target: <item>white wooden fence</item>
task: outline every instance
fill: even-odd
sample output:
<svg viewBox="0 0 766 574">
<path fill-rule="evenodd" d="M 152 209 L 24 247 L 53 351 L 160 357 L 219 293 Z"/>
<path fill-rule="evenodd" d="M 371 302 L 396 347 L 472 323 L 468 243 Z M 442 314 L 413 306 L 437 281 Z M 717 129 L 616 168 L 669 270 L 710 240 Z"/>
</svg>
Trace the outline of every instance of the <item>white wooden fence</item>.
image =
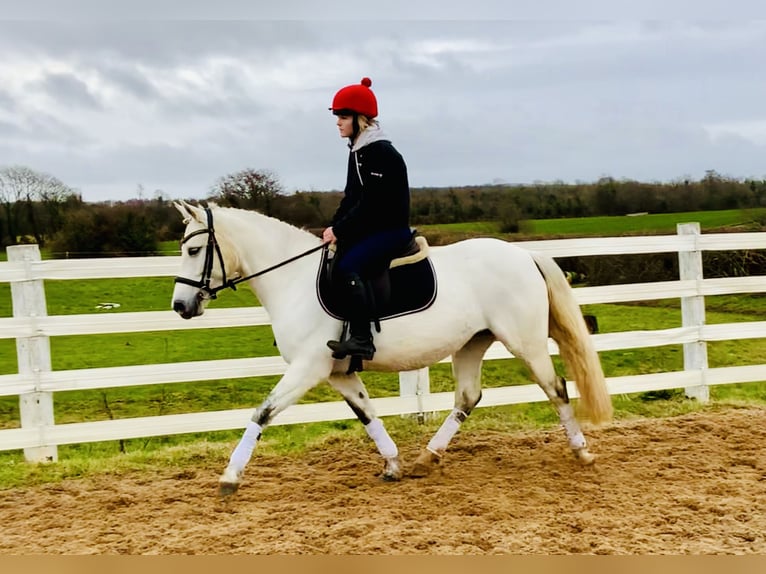
<svg viewBox="0 0 766 574">
<path fill-rule="evenodd" d="M 0 430 L 0 450 L 23 449 L 28 461 L 57 460 L 57 445 L 244 428 L 254 409 L 244 409 L 63 424 L 54 423 L 53 392 L 283 374 L 286 365 L 280 356 L 57 371 L 51 369 L 49 338 L 55 336 L 268 325 L 269 317 L 262 307 L 207 310 L 204 316 L 184 322 L 171 311 L 153 312 L 47 316 L 43 280 L 174 276 L 179 268 L 179 257 L 120 258 L 41 261 L 37 246 L 9 246 L 7 262 L 0 262 L 0 282 L 11 282 L 13 317 L 0 319 L 0 338 L 16 339 L 18 374 L 0 375 L 0 396 L 19 396 L 21 428 Z M 705 323 L 704 296 L 766 292 L 766 276 L 703 279 L 701 252 L 710 251 L 766 249 L 766 233 L 701 234 L 698 223 L 678 224 L 678 235 L 557 240 L 524 242 L 524 246 L 557 257 L 678 252 L 680 277 L 675 281 L 577 288 L 575 292 L 579 304 L 586 304 L 681 298 L 682 326 L 670 329 L 597 334 L 592 336 L 598 352 L 682 344 L 684 349 L 684 371 L 607 378 L 609 393 L 618 394 L 684 387 L 688 396 L 707 401 L 710 385 L 766 381 L 766 365 L 756 365 L 708 368 L 706 342 L 766 337 L 766 321 L 709 325 Z M 429 393 L 428 369 L 400 374 L 400 396 L 372 399 L 380 416 L 450 410 L 453 402 L 453 392 Z M 277 416 L 272 424 L 288 424 L 347 419 L 355 417 L 344 401 L 293 405 Z M 481 407 L 548 400 L 536 384 L 484 389 Z M 497 342 L 487 351 L 486 359 L 508 358 L 512 356 Z M 556 344 L 550 341 L 550 352 L 557 353 Z"/>
</svg>

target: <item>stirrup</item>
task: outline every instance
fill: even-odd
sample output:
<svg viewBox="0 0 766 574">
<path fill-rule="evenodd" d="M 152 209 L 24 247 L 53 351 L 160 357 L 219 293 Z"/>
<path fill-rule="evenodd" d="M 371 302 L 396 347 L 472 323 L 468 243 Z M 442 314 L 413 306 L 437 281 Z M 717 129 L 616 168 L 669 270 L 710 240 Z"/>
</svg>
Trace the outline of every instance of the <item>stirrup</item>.
<svg viewBox="0 0 766 574">
<path fill-rule="evenodd" d="M 332 358 L 339 360 L 344 359 L 349 354 L 344 350 L 339 348 L 342 343 L 339 341 L 328 341 L 327 345 L 332 351 Z"/>
<path fill-rule="evenodd" d="M 344 341 L 337 341 L 331 340 L 327 342 L 327 346 L 333 351 L 332 357 L 336 359 L 342 359 L 349 355 L 358 356 L 362 359 L 367 360 L 371 360 L 376 350 L 372 340 L 364 341 L 366 342 L 360 344 L 365 345 L 365 349 L 353 348 L 348 350 L 348 346 L 352 343 L 353 339 L 348 339 Z M 359 352 L 361 350 L 364 352 Z"/>
</svg>

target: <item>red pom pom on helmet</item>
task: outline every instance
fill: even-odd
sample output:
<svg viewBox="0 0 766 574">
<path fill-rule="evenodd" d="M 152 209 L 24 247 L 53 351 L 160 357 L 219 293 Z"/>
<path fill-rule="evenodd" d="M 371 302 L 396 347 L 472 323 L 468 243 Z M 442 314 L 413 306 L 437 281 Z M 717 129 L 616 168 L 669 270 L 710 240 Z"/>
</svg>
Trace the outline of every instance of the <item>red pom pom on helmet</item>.
<svg viewBox="0 0 766 574">
<path fill-rule="evenodd" d="M 355 84 L 344 87 L 338 91 L 333 99 L 331 110 L 336 115 L 340 115 L 351 112 L 360 114 L 374 119 L 378 114 L 377 100 L 374 94 L 370 88 L 372 83 L 370 78 L 364 77 L 359 84 Z"/>
</svg>

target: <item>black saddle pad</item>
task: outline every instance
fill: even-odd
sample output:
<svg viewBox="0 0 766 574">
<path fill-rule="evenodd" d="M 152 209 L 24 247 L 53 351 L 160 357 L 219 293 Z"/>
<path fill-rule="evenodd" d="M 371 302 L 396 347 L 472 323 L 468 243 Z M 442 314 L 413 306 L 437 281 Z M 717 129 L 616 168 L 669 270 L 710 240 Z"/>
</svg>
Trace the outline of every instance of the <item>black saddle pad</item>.
<svg viewBox="0 0 766 574">
<path fill-rule="evenodd" d="M 387 277 L 384 275 L 370 281 L 375 297 L 376 316 L 380 321 L 422 311 L 430 307 L 436 298 L 437 290 L 436 276 L 430 258 L 426 257 L 418 262 L 395 267 L 386 271 Z M 328 250 L 324 249 L 321 259 L 316 284 L 319 302 L 327 313 L 335 318 L 343 320 L 347 318 L 342 292 L 333 288 L 333 284 L 329 275 L 328 262 Z"/>
</svg>

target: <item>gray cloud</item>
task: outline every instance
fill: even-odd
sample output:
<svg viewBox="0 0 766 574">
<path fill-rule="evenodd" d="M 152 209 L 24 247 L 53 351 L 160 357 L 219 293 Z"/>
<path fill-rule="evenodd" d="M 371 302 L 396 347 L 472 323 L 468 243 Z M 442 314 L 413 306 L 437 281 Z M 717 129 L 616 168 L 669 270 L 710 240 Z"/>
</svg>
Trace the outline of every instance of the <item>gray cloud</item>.
<svg viewBox="0 0 766 574">
<path fill-rule="evenodd" d="M 405 21 L 317 20 L 291 21 L 161 21 L 157 20 L 95 21 L 71 20 L 46 22 L 0 22 L 0 155 L 4 163 L 20 163 L 52 174 L 81 191 L 87 200 L 134 197 L 138 185 L 185 197 L 203 197 L 219 176 L 246 167 L 275 170 L 288 189 L 338 189 L 344 184 L 346 148 L 327 109 L 336 89 L 370 75 L 380 104 L 382 125 L 406 157 L 413 186 L 482 184 L 493 181 L 592 180 L 604 175 L 649 180 L 667 180 L 684 176 L 701 177 L 707 168 L 738 177 L 766 175 L 762 162 L 766 145 L 766 81 L 759 72 L 766 57 L 766 22 L 719 22 L 606 20 Z"/>
<path fill-rule="evenodd" d="M 97 108 L 102 107 L 100 103 L 89 90 L 87 83 L 72 74 L 66 73 L 53 73 L 45 76 L 39 83 L 40 91 L 46 94 L 49 98 L 53 99 L 67 107 Z M 31 85 L 30 88 L 34 89 Z"/>
<path fill-rule="evenodd" d="M 75 57 L 94 66 L 120 60 L 162 68 L 182 65 L 198 58 L 235 55 L 243 59 L 266 59 L 286 45 L 310 45 L 313 36 L 311 26 L 301 22 L 233 21 L 147 20 L 129 21 L 109 20 L 94 22 L 83 20 L 53 20 L 55 21 L 0 22 L 0 45 L 3 49 L 45 56 L 51 54 L 64 58 Z"/>
<path fill-rule="evenodd" d="M 104 64 L 98 68 L 98 73 L 102 81 L 118 91 L 123 92 L 137 98 L 143 98 L 148 99 L 159 98 L 160 94 L 146 75 L 142 73 L 135 62 L 122 60 L 123 61 L 115 61 Z"/>
</svg>

